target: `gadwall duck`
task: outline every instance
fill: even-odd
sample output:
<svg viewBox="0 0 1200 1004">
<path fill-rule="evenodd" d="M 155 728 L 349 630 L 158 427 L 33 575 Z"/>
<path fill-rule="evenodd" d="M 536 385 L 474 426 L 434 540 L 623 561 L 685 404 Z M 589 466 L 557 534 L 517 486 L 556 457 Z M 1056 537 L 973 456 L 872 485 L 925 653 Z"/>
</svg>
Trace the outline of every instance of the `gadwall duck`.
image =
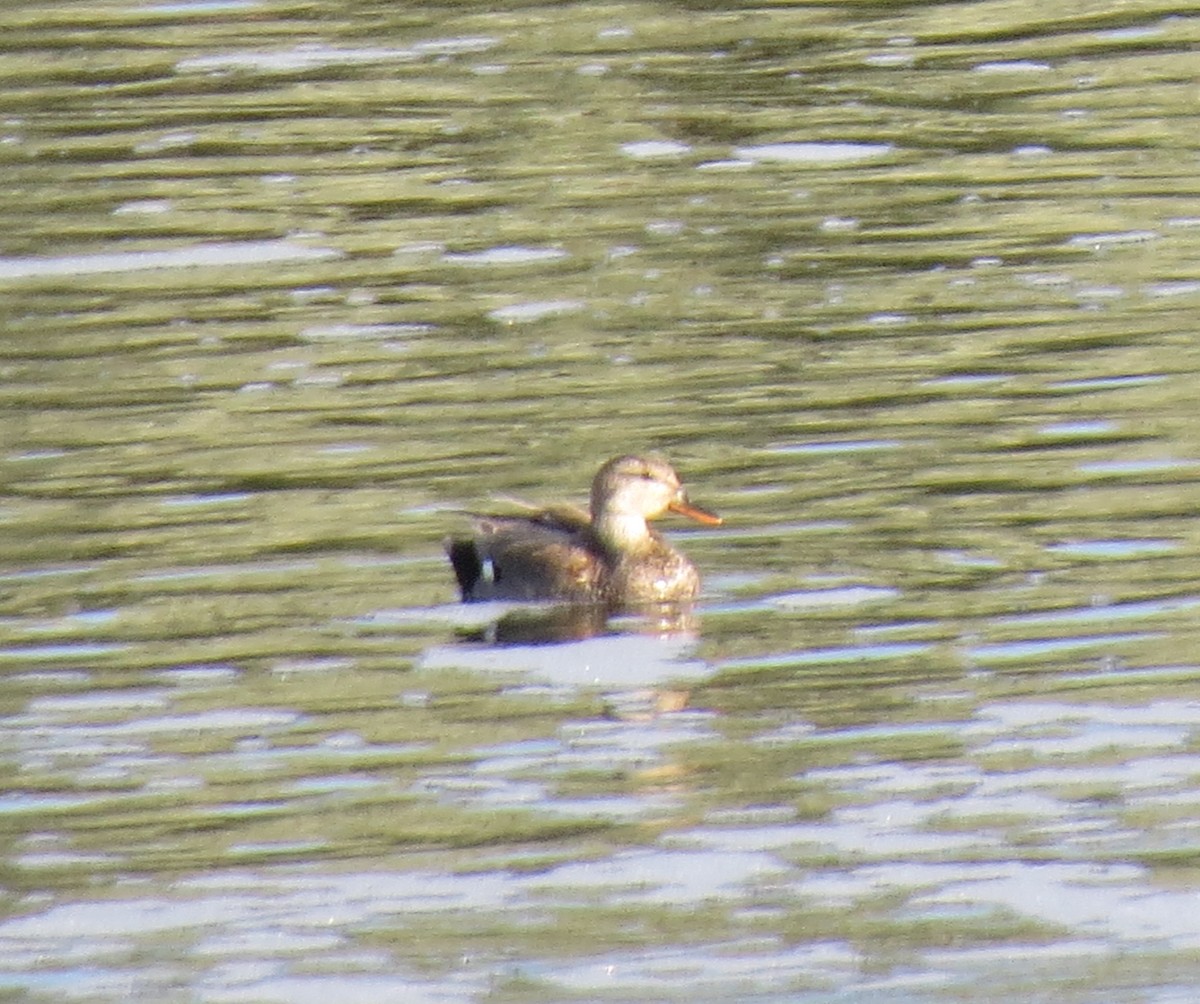
<svg viewBox="0 0 1200 1004">
<path fill-rule="evenodd" d="M 465 602 L 484 599 L 549 600 L 574 603 L 604 603 L 614 607 L 687 602 L 697 596 L 700 580 L 696 567 L 649 526 L 647 521 L 670 510 L 710 526 L 722 523 L 720 517 L 690 504 L 676 472 L 665 460 L 655 456 L 624 455 L 609 460 L 598 471 L 591 487 L 590 512 L 571 506 L 557 506 L 517 516 L 473 514 L 475 537 L 447 541 L 447 551 Z"/>
</svg>

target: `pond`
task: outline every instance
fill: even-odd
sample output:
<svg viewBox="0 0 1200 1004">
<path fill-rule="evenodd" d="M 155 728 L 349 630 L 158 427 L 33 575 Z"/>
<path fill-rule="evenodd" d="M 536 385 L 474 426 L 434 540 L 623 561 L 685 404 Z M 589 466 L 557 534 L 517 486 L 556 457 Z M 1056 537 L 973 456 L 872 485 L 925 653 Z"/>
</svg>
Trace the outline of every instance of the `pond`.
<svg viewBox="0 0 1200 1004">
<path fill-rule="evenodd" d="M 275 0 L 24 0 L 0 10 L 0 661 L 1 991 L 21 1000 L 205 1002 L 416 1001 L 1191 1001 L 1200 945 L 1200 531 L 1199 526 L 1200 115 L 1195 104 L 1197 13 L 1147 2 L 1056 10 L 1018 0 L 949 4 L 309 4 Z M 664 453 L 723 526 L 660 523 L 705 580 L 696 609 L 668 621 L 459 603 L 442 545 L 472 511 L 520 500 L 582 502 L 601 462 L 626 451 Z"/>
</svg>

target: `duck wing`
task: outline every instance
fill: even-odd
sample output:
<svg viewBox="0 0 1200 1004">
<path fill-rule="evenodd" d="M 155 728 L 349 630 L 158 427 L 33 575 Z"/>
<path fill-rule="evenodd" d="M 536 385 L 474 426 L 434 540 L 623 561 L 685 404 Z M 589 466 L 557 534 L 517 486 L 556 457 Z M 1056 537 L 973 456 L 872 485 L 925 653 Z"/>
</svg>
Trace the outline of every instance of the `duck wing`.
<svg viewBox="0 0 1200 1004">
<path fill-rule="evenodd" d="M 447 551 L 465 600 L 498 599 L 532 600 L 541 599 L 579 601 L 599 599 L 602 587 L 603 562 L 585 531 L 591 521 L 584 511 L 566 506 L 536 511 L 528 516 L 473 515 L 475 537 L 448 541 Z"/>
</svg>

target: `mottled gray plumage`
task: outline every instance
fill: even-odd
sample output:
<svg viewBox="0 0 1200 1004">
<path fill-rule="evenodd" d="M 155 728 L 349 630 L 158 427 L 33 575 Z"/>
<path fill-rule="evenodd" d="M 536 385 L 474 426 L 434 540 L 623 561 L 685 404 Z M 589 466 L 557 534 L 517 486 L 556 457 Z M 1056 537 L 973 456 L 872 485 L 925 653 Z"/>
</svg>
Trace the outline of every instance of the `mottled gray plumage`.
<svg viewBox="0 0 1200 1004">
<path fill-rule="evenodd" d="M 465 601 L 495 598 L 502 599 L 602 603 L 620 607 L 651 603 L 691 601 L 699 591 L 699 577 L 695 567 L 646 523 L 669 509 L 712 526 L 721 519 L 690 504 L 675 471 L 662 457 L 625 455 L 611 459 L 598 472 L 592 484 L 590 513 L 570 505 L 532 510 L 526 515 L 474 515 L 474 537 L 448 540 L 447 550 Z"/>
</svg>

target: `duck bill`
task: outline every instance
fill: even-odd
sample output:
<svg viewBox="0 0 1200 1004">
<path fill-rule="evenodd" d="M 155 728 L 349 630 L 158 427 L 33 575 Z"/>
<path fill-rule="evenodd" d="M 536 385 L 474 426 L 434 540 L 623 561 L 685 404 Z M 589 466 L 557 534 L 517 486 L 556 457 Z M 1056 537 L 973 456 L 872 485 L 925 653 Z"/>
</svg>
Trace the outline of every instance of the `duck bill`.
<svg viewBox="0 0 1200 1004">
<path fill-rule="evenodd" d="M 712 526 L 719 525 L 723 522 L 722 518 L 715 514 L 693 505 L 688 501 L 676 501 L 670 502 L 667 508 L 671 511 L 691 519 L 704 525 Z"/>
</svg>

